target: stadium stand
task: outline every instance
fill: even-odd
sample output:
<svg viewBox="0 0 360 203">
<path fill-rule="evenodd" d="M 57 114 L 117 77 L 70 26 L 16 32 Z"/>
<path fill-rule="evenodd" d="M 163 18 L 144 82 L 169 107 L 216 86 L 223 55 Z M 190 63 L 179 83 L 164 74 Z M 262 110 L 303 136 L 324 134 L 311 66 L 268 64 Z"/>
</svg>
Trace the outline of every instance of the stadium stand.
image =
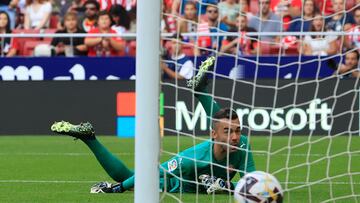
<svg viewBox="0 0 360 203">
<path fill-rule="evenodd" d="M 198 33 L 220 33 L 210 27 L 204 26 L 208 20 L 206 13 L 205 14 L 207 2 L 211 2 L 214 7 L 214 2 L 218 2 L 217 6 L 226 1 L 203 1 L 195 5 L 201 5 L 201 12 L 192 20 L 182 21 L 189 13 L 182 15 L 180 11 L 175 12 L 171 6 L 174 1 L 168 0 L 164 2 L 163 17 L 164 31 L 174 33 L 179 31 Z M 71 10 L 79 13 L 80 18 L 84 15 L 86 2 L 90 0 L 76 1 L 76 8 L 71 7 L 68 3 L 64 4 L 60 1 L 54 1 L 52 8 L 53 10 L 50 16 L 48 27 L 40 31 L 35 29 L 13 29 L 12 33 L 16 34 L 21 33 L 55 33 L 56 30 L 62 27 L 64 11 Z M 301 43 L 301 39 L 294 40 L 291 36 L 285 36 L 271 44 L 260 41 L 262 40 L 254 39 L 261 48 L 260 55 L 277 55 L 280 51 L 282 55 L 298 55 Z M 12 38 L 12 48 L 16 49 L 16 55 L 21 56 L 27 56 L 31 55 L 36 44 L 48 44 L 53 39 L 40 37 L 30 38 Z M 191 56 L 197 56 L 207 52 L 197 50 L 196 46 L 207 50 L 210 49 L 217 49 L 212 40 L 209 45 L 209 37 L 191 37 L 184 40 L 184 45 L 182 49 L 185 54 Z M 133 13 L 136 9 L 136 1 L 124 3 L 128 1 L 116 1 L 96 0 L 101 5 L 105 5 L 105 2 L 112 2 L 111 6 L 106 6 L 106 10 L 112 11 L 112 15 L 116 10 L 121 10 L 122 14 L 117 16 L 117 21 L 121 24 L 118 18 L 125 15 L 128 22 L 132 11 Z M 248 21 L 255 16 L 259 14 L 260 5 L 259 0 L 239 0 L 235 2 L 240 6 L 239 15 L 247 15 Z M 287 17 L 280 18 L 284 29 L 282 32 L 287 31 L 292 22 L 297 21 L 302 21 L 301 16 L 293 16 L 294 12 L 291 10 L 298 9 L 303 10 L 302 5 L 298 5 L 298 1 L 293 2 L 284 6 L 288 11 Z M 325 20 L 324 30 L 327 31 L 328 22 L 332 16 L 328 16 L 333 13 L 336 8 L 331 1 L 319 0 L 314 0 L 316 8 L 322 13 Z M 336 0 L 343 3 L 343 9 L 345 13 L 353 19 L 352 15 L 356 9 L 357 0 Z M 136 43 L 131 37 L 127 40 L 125 50 L 118 56 L 135 56 L 136 50 Z M 284 11 L 279 11 L 280 2 L 276 1 L 270 1 L 270 10 L 276 15 Z M 128 33 L 135 29 L 133 21 L 129 28 L 123 29 L 119 34 Z M 338 53 L 341 53 L 342 43 L 341 38 L 338 38 L 336 42 L 338 45 Z M 226 41 L 226 37 L 220 37 L 219 46 L 230 41 Z M 246 55 L 257 54 L 256 50 L 251 52 L 241 52 Z M 18 19 L 16 27 L 21 27 L 21 20 Z M 353 47 L 346 41 L 346 49 Z M 223 16 L 219 16 L 219 20 L 224 23 Z M 21 12 L 17 12 L 17 17 L 21 18 Z M 357 25 L 352 24 L 352 32 Z M 244 36 L 247 40 L 250 37 Z M 118 8 L 112 10 L 111 7 Z M 26 5 L 22 10 L 26 9 Z M 239 34 L 238 38 L 243 34 Z M 124 8 L 119 9 L 119 6 Z M 233 28 L 238 30 L 238 27 Z"/>
</svg>

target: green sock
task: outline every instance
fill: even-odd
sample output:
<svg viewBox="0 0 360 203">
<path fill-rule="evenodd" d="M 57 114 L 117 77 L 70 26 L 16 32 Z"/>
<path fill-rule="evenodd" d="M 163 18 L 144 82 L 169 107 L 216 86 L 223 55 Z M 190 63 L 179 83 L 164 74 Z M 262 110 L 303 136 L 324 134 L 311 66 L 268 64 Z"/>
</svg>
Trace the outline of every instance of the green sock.
<svg viewBox="0 0 360 203">
<path fill-rule="evenodd" d="M 111 178 L 117 182 L 121 182 L 125 180 L 134 175 L 134 172 L 128 169 L 124 163 L 110 152 L 96 139 L 86 139 L 88 140 L 83 140 L 85 144 L 89 147 L 94 154 L 98 161 L 108 174 Z"/>
<path fill-rule="evenodd" d="M 207 116 L 210 117 L 211 117 L 220 110 L 220 107 L 217 103 L 213 98 L 213 97 L 208 94 L 195 94 L 195 97 L 199 100 L 203 107 L 206 112 Z M 200 92 L 207 93 L 206 89 L 205 89 Z"/>
<path fill-rule="evenodd" d="M 131 176 L 131 177 L 127 179 L 122 182 L 123 186 L 124 189 L 127 190 L 128 190 L 134 187 L 135 176 Z"/>
</svg>

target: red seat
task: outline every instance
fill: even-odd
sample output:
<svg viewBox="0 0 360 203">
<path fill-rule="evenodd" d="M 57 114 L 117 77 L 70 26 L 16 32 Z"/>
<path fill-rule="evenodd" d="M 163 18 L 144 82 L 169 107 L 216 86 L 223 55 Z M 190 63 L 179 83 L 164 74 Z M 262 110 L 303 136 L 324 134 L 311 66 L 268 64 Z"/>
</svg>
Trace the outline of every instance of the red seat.
<svg viewBox="0 0 360 203">
<path fill-rule="evenodd" d="M 276 45 L 270 45 L 270 53 L 268 54 L 273 55 L 274 55 L 278 56 L 280 53 L 280 56 L 282 51 L 283 51 L 284 51 L 283 47 L 281 50 L 280 49 L 280 46 Z M 281 52 L 278 52 L 280 51 L 281 51 Z"/>
<path fill-rule="evenodd" d="M 294 46 L 292 46 L 290 47 L 285 50 L 285 54 L 288 55 L 294 55 L 298 56 L 299 54 L 299 52 L 298 47 Z"/>
<path fill-rule="evenodd" d="M 258 43 L 259 48 L 260 46 L 259 52 L 260 50 L 260 55 L 269 55 L 271 52 L 271 47 L 269 43 L 268 42 L 264 42 L 260 41 Z"/>
<path fill-rule="evenodd" d="M 260 50 L 260 55 L 279 55 L 280 47 L 279 45 L 273 44 L 269 42 L 263 41 L 264 42 L 259 42 Z M 283 50 L 284 49 L 280 50 L 283 51 Z"/>
<path fill-rule="evenodd" d="M 130 56 L 136 56 L 136 42 L 134 39 L 133 41 L 129 41 L 126 46 L 127 46 L 127 55 Z"/>
<path fill-rule="evenodd" d="M 49 44 L 49 43 L 42 41 L 26 41 L 24 45 L 23 51 L 22 51 L 24 56 L 32 56 L 35 48 L 37 45 L 44 44 Z"/>
<path fill-rule="evenodd" d="M 30 41 L 38 41 L 41 39 L 38 37 L 16 37 L 12 39 L 12 47 L 16 48 L 17 50 L 17 55 L 21 56 L 24 55 L 23 50 L 24 52 L 24 46 L 25 42 Z M 19 29 L 15 29 L 11 32 L 14 34 L 27 33 L 34 34 L 38 34 L 39 32 L 39 30 L 31 30 Z"/>
<path fill-rule="evenodd" d="M 281 47 L 279 45 L 267 43 L 268 42 L 260 42 L 260 44 L 261 50 L 260 48 L 261 53 L 259 54 L 264 55 L 274 55 L 278 56 L 279 54 L 284 55 L 297 55 L 299 54 L 298 49 L 296 45 L 292 46 L 287 47 L 289 48 Z"/>
<path fill-rule="evenodd" d="M 57 14 L 51 14 L 49 21 L 49 28 L 52 29 L 56 29 L 60 20 L 60 16 Z"/>
<path fill-rule="evenodd" d="M 12 33 L 39 33 L 39 30 L 31 29 L 14 29 L 13 28 Z"/>
</svg>

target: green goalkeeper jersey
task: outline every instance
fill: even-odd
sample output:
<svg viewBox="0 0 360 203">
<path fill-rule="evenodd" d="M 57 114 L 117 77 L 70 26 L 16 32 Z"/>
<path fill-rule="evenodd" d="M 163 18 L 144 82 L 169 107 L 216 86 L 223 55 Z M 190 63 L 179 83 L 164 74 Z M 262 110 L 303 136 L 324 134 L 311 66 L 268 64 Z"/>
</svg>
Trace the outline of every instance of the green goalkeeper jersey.
<svg viewBox="0 0 360 203">
<path fill-rule="evenodd" d="M 235 176 L 237 171 L 239 171 L 241 177 L 247 172 L 255 171 L 255 167 L 249 143 L 246 136 L 242 135 L 238 146 L 240 149 L 229 154 L 229 160 L 225 159 L 220 161 L 216 160 L 213 156 L 213 143 L 211 140 L 205 141 L 181 152 L 177 155 L 161 165 L 160 170 L 160 188 L 169 192 L 196 192 L 196 182 L 198 182 L 198 177 L 203 174 L 206 174 L 227 180 L 229 175 L 230 180 Z M 204 186 L 200 185 L 198 189 L 201 192 L 205 192 Z"/>
</svg>

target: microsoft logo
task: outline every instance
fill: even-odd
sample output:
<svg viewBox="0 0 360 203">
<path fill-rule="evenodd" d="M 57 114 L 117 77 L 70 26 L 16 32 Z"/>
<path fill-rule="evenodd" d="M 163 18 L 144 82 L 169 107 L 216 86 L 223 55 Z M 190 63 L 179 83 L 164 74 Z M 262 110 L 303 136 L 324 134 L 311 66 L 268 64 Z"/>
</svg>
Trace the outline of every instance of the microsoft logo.
<svg viewBox="0 0 360 203">
<path fill-rule="evenodd" d="M 136 105 L 136 99 L 135 92 L 118 92 L 116 97 L 117 103 L 116 101 L 117 107 L 116 106 L 117 112 L 117 136 L 122 137 L 134 137 L 135 135 L 135 127 Z M 160 95 L 160 116 L 159 121 L 161 136 L 163 136 L 164 120 L 163 115 L 164 117 L 164 95 L 162 92 Z"/>
</svg>

